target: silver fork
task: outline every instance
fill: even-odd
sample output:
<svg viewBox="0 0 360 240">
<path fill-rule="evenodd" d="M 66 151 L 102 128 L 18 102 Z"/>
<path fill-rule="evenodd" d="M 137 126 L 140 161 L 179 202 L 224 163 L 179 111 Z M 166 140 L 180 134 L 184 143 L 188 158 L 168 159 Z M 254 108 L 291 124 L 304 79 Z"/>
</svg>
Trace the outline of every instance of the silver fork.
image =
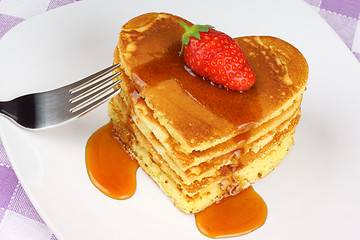
<svg viewBox="0 0 360 240">
<path fill-rule="evenodd" d="M 54 90 L 21 96 L 10 101 L 0 102 L 0 114 L 4 115 L 23 127 L 31 129 L 37 129 L 50 127 L 79 117 L 87 113 L 117 94 L 122 89 L 116 87 L 120 82 L 120 80 L 112 81 L 121 74 L 119 72 L 112 75 L 112 71 L 120 66 L 117 64 L 106 68 L 94 74 L 76 82 Z"/>
</svg>

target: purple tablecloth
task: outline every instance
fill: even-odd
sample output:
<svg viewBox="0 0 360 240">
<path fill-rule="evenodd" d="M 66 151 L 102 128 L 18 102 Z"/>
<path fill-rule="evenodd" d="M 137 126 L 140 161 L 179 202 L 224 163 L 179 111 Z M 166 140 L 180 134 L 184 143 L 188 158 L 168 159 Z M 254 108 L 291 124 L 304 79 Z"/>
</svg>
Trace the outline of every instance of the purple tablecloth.
<svg viewBox="0 0 360 240">
<path fill-rule="evenodd" d="M 17 178 L 8 159 L 7 155 L 0 137 L 0 240 L 12 239 L 17 240 L 28 240 L 32 239 L 37 240 L 58 239 L 46 225 L 32 205 Z M 318 12 L 339 35 L 350 50 L 360 62 L 360 0 L 305 0 L 314 10 Z M 75 2 L 75 0 L 38 0 L 34 1 L 24 0 L 0 0 L 0 38 L 19 23 L 34 16 L 58 7 Z"/>
</svg>

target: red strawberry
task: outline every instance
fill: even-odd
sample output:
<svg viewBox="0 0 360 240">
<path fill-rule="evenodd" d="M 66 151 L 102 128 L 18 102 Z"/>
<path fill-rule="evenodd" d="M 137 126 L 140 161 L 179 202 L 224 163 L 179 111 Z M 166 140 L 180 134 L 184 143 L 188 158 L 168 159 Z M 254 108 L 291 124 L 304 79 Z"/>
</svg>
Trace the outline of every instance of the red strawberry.
<svg viewBox="0 0 360 240">
<path fill-rule="evenodd" d="M 182 22 L 179 23 L 184 27 L 185 31 L 182 37 L 182 46 L 180 54 L 184 53 L 184 58 L 187 66 L 195 73 L 227 88 L 242 91 L 249 89 L 256 82 L 252 68 L 248 64 L 243 52 L 234 40 L 224 33 L 214 30 L 212 26 L 206 25 L 195 25 L 191 27 L 188 26 Z"/>
</svg>

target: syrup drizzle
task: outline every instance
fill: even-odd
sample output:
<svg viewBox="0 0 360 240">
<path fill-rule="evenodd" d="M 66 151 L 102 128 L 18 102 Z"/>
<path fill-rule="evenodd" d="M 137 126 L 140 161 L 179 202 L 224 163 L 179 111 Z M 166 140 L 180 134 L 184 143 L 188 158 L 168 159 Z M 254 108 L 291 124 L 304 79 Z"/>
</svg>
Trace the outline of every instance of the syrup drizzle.
<svg viewBox="0 0 360 240">
<path fill-rule="evenodd" d="M 89 177 L 92 183 L 102 192 L 106 195 L 112 198 L 121 200 L 129 198 L 135 193 L 136 187 L 136 172 L 139 166 L 137 162 L 131 158 L 129 154 L 125 150 L 120 142 L 115 139 L 112 131 L 112 127 L 111 123 L 108 123 L 93 134 L 88 141 L 86 148 L 86 164 Z"/>
<path fill-rule="evenodd" d="M 132 159 L 124 149 L 121 143 L 115 139 L 112 130 L 112 124 L 108 123 L 93 134 L 88 141 L 86 148 L 86 163 L 89 177 L 92 182 L 101 192 L 110 197 L 116 199 L 125 199 L 129 198 L 134 194 L 136 187 L 136 172 L 138 168 L 137 162 Z M 267 212 L 267 208 L 265 203 L 261 197 L 256 193 L 252 187 L 250 187 L 236 195 L 225 198 L 218 203 L 213 204 L 201 212 L 195 214 L 196 224 L 200 232 L 206 236 L 213 238 L 220 238 L 238 236 L 246 234 L 262 226 L 266 220 Z"/>
</svg>

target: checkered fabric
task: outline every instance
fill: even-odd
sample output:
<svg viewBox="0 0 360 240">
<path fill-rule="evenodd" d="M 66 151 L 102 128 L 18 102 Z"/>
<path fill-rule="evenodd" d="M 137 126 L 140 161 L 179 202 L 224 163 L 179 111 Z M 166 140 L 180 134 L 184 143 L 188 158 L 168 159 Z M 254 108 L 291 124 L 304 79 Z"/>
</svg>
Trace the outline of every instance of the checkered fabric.
<svg viewBox="0 0 360 240">
<path fill-rule="evenodd" d="M 304 0 L 309 4 L 318 12 L 337 33 L 359 61 L 360 61 L 360 0 Z"/>
<path fill-rule="evenodd" d="M 0 240 L 54 240 L 58 238 L 51 232 L 32 205 L 17 178 L 11 166 L 0 138 Z M 304 0 L 318 12 L 339 35 L 343 40 L 346 45 L 360 62 L 360 0 Z M 20 22 L 49 10 L 71 3 L 76 2 L 74 0 L 0 0 L 0 38 Z"/>
<path fill-rule="evenodd" d="M 12 168 L 0 138 L 0 239 L 3 240 L 54 240 L 58 238 L 50 231 L 33 206 L 19 182 Z"/>
</svg>

